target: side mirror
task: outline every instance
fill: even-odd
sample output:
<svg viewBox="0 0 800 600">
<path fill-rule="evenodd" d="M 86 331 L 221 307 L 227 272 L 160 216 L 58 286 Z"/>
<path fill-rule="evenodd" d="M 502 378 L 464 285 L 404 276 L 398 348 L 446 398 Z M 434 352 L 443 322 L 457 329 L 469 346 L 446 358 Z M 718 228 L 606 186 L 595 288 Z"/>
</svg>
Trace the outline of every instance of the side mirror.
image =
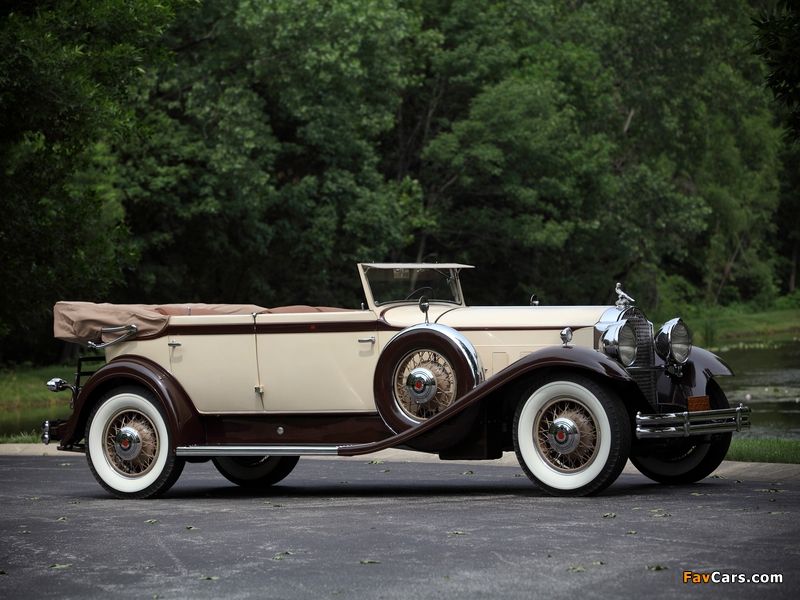
<svg viewBox="0 0 800 600">
<path fill-rule="evenodd" d="M 420 310 L 424 313 L 425 317 L 425 323 L 429 325 L 428 315 L 429 305 L 430 307 L 429 301 L 427 297 L 423 295 L 419 300 L 419 306 Z"/>
</svg>

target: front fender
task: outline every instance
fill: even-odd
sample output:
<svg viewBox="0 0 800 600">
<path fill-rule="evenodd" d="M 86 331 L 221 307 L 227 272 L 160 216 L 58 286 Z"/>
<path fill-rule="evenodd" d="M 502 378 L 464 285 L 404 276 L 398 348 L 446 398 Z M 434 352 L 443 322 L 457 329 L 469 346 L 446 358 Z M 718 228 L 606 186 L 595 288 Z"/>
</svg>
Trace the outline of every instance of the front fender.
<svg viewBox="0 0 800 600">
<path fill-rule="evenodd" d="M 417 425 L 379 442 L 346 446 L 339 450 L 339 455 L 348 456 L 367 454 L 406 443 L 446 422 L 451 418 L 505 387 L 514 385 L 522 378 L 536 371 L 551 368 L 564 368 L 586 371 L 623 383 L 634 383 L 630 376 L 621 365 L 609 357 L 594 350 L 576 346 L 553 346 L 536 351 L 522 358 L 469 391 L 459 400 L 435 416 Z"/>
<path fill-rule="evenodd" d="M 195 409 L 186 392 L 168 371 L 153 361 L 143 357 L 132 355 L 125 355 L 115 359 L 99 369 L 86 381 L 75 401 L 73 415 L 65 425 L 65 431 L 61 438 L 63 447 L 76 443 L 84 436 L 85 426 L 90 412 L 98 400 L 109 390 L 126 383 L 135 383 L 151 391 L 161 402 L 166 413 L 171 433 L 173 448 L 196 444 L 205 444 L 206 440 L 205 430 L 200 415 Z"/>
<path fill-rule="evenodd" d="M 525 356 L 491 378 L 490 381 L 499 377 L 506 381 L 528 372 L 547 367 L 565 367 L 588 371 L 617 380 L 629 382 L 633 381 L 627 371 L 615 360 L 595 350 L 578 346 L 554 346 L 542 349 Z"/>
<path fill-rule="evenodd" d="M 722 359 L 709 351 L 701 348 L 693 348 L 690 360 L 682 367 L 680 376 L 664 372 L 660 374 L 657 382 L 658 390 L 658 401 L 660 412 L 677 410 L 686 411 L 688 404 L 688 398 L 692 396 L 708 396 L 707 390 L 708 382 L 715 377 L 722 376 L 733 376 L 733 371 Z"/>
</svg>

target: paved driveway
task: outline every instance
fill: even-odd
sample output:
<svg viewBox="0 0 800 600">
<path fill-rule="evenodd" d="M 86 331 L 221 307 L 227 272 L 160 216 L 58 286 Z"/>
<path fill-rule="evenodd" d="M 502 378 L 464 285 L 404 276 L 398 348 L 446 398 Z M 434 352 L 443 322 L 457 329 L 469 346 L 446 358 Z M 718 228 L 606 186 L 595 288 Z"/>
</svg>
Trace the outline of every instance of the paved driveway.
<svg viewBox="0 0 800 600">
<path fill-rule="evenodd" d="M 285 481 L 266 492 L 248 492 L 226 482 L 209 463 L 188 465 L 175 487 L 161 500 L 123 501 L 110 498 L 93 479 L 82 455 L 0 456 L 0 599 L 72 598 L 537 598 L 649 597 L 662 598 L 797 598 L 800 591 L 800 486 L 795 476 L 800 466 L 785 467 L 786 481 L 776 480 L 768 467 L 723 465 L 735 474 L 681 487 L 661 486 L 628 471 L 601 497 L 556 500 L 537 491 L 509 459 L 497 464 L 416 461 L 416 456 L 397 452 L 357 459 L 303 460 Z M 685 576 L 721 581 L 760 574 L 781 574 L 783 583 L 684 583 Z"/>
</svg>

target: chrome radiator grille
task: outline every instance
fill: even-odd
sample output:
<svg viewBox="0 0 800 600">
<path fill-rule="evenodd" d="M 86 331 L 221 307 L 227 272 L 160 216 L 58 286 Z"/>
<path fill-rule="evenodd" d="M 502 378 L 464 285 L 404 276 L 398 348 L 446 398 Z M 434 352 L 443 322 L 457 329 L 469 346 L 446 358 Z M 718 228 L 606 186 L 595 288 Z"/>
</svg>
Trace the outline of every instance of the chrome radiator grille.
<svg viewBox="0 0 800 600">
<path fill-rule="evenodd" d="M 630 324 L 634 326 L 637 338 L 637 357 L 632 367 L 653 367 L 655 363 L 653 327 L 639 309 L 631 309 L 628 314 L 634 313 L 627 319 Z M 641 371 L 634 369 L 629 371 L 633 380 L 637 383 L 646 398 L 654 408 L 657 407 L 657 373 L 650 370 Z"/>
</svg>

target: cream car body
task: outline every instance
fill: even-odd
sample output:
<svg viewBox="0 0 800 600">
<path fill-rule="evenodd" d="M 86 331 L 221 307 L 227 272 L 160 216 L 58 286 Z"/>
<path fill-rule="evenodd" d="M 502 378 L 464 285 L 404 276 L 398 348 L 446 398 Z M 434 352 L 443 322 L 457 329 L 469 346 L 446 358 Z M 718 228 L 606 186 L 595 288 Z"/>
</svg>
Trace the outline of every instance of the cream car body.
<svg viewBox="0 0 800 600">
<path fill-rule="evenodd" d="M 316 454 L 351 456 L 394 447 L 437 453 L 443 459 L 494 459 L 513 449 L 532 481 L 555 496 L 597 493 L 615 481 L 628 456 L 647 477 L 664 482 L 687 482 L 706 476 L 723 459 L 732 432 L 749 426 L 749 408 L 730 408 L 714 377 L 733 374 L 717 356 L 692 347 L 687 328 L 678 318 L 667 322 L 654 336 L 653 326 L 618 285 L 616 306 L 552 307 L 469 307 L 464 301 L 458 272 L 470 266 L 458 264 L 366 264 L 357 265 L 366 301 L 356 309 L 303 306 L 268 308 L 252 305 L 100 305 L 67 301 L 56 305 L 56 336 L 105 351 L 105 356 L 81 358 L 74 386 L 57 379 L 48 383 L 53 391 L 72 390 L 74 413 L 67 421 L 44 422 L 43 441 L 60 440 L 60 450 L 85 452 L 97 479 L 110 493 L 123 497 L 148 497 L 165 492 L 178 477 L 185 461 L 212 460 L 224 476 L 239 485 L 270 486 L 289 474 L 301 455 Z M 92 372 L 89 364 L 107 362 Z"/>
</svg>

